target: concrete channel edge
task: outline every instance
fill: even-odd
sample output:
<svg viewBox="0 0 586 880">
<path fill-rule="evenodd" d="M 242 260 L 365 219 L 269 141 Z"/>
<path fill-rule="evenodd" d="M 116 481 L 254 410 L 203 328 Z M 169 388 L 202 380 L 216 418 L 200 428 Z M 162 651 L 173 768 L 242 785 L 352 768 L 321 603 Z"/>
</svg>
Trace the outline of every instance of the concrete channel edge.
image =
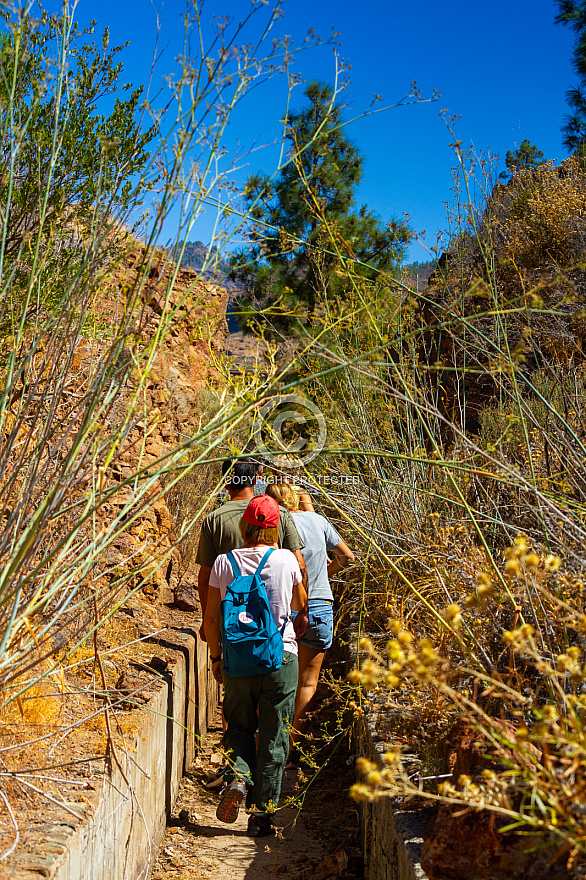
<svg viewBox="0 0 586 880">
<path fill-rule="evenodd" d="M 19 878 L 47 877 L 57 880 L 146 880 L 165 829 L 167 817 L 173 809 L 182 776 L 195 757 L 198 737 L 205 737 L 219 701 L 219 690 L 209 670 L 207 646 L 199 640 L 193 630 L 175 631 L 161 644 L 172 651 L 176 661 L 162 674 L 158 687 L 147 705 L 140 712 L 138 727 L 127 753 L 117 754 L 123 771 L 112 760 L 110 773 L 96 779 L 96 789 L 88 804 L 72 804 L 79 816 L 78 822 L 69 815 L 58 840 L 48 839 L 43 853 L 32 854 L 25 870 L 19 873 Z"/>
<path fill-rule="evenodd" d="M 146 880 L 164 832 L 167 818 L 174 806 L 182 776 L 195 758 L 198 738 L 205 737 L 219 703 L 219 689 L 210 672 L 207 647 L 192 630 L 174 631 L 161 644 L 173 652 L 176 660 L 162 676 L 158 687 L 148 704 L 140 713 L 139 726 L 128 752 L 117 755 L 124 772 L 113 761 L 110 773 L 102 776 L 88 804 L 70 804 L 79 815 L 79 821 L 69 819 L 58 839 L 49 839 L 43 853 L 33 854 L 25 870 L 18 872 L 19 880 L 32 880 L 40 875 L 55 880 Z M 429 815 L 428 811 L 404 811 L 389 797 L 360 805 L 361 831 L 365 864 L 365 880 L 428 880 L 419 863 L 422 838 Z M 383 745 L 376 732 L 379 708 L 367 701 L 364 715 L 357 723 L 354 735 L 354 752 L 382 765 Z"/>
</svg>

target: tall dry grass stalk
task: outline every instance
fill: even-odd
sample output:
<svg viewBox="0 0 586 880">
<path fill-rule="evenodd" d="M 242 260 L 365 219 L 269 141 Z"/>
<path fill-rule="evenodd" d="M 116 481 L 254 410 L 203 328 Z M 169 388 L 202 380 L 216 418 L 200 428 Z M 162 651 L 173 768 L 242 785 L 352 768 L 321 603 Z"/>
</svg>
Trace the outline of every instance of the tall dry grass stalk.
<svg viewBox="0 0 586 880">
<path fill-rule="evenodd" d="M 341 586 L 341 604 L 359 614 L 363 661 L 351 676 L 360 706 L 364 695 L 387 707 L 387 753 L 382 768 L 363 761 L 364 778 L 352 792 L 359 799 L 406 795 L 493 811 L 501 817 L 501 825 L 537 834 L 555 844 L 572 865 L 586 856 L 583 718 L 586 710 L 583 603 L 586 529 L 583 313 L 584 169 L 578 159 L 515 176 L 507 186 L 492 186 L 488 167 L 454 139 L 461 189 L 449 246 L 427 291 L 417 293 L 392 277 L 370 284 L 354 274 L 345 246 L 334 233 L 323 246 L 339 255 L 336 284 L 345 272 L 344 296 L 332 297 L 324 273 L 318 313 L 298 338 L 294 363 L 284 362 L 274 394 L 299 391 L 319 406 L 328 424 L 328 443 L 319 456 L 296 475 L 306 477 L 324 511 L 334 518 L 346 540 L 361 551 L 349 585 Z M 437 784 L 443 772 L 437 746 L 458 719 L 465 717 L 493 758 L 485 773 Z M 418 752 L 419 775 L 401 759 L 401 747 Z M 300 433 L 311 444 L 316 432 Z M 291 443 L 300 437 L 294 425 Z"/>
<path fill-rule="evenodd" d="M 230 178 L 235 165 L 224 159 L 226 127 L 235 108 L 253 88 L 279 74 L 294 82 L 293 63 L 298 50 L 287 41 L 273 40 L 273 27 L 281 12 L 279 2 L 270 7 L 254 2 L 242 22 L 222 21 L 210 29 L 201 2 L 193 0 L 186 16 L 184 52 L 176 76 L 167 79 L 164 92 L 146 98 L 139 132 L 151 128 L 150 157 L 137 176 L 132 154 L 116 169 L 108 165 L 112 145 L 104 141 L 100 167 L 94 169 L 95 199 L 86 217 L 72 210 L 55 211 L 53 174 L 66 148 L 71 70 L 76 68 L 73 3 L 53 22 L 48 67 L 38 89 L 22 102 L 18 89 L 19 77 L 29 60 L 30 39 L 38 25 L 26 11 L 4 12 L 4 24 L 13 77 L 3 71 L 2 136 L 4 145 L 0 171 L 0 325 L 2 336 L 0 411 L 0 716 L 7 731 L 17 719 L 55 722 L 55 730 L 40 737 L 63 737 L 78 724 L 69 724 L 56 709 L 68 695 L 67 669 L 88 660 L 95 648 L 95 674 L 87 694 L 77 691 L 70 703 L 87 712 L 93 726 L 105 702 L 94 703 L 98 691 L 107 698 L 107 683 L 97 637 L 119 606 L 142 587 L 174 549 L 152 558 L 131 551 L 122 539 L 145 511 L 167 494 L 178 524 L 173 540 L 186 545 L 210 498 L 185 486 L 190 475 L 213 489 L 210 465 L 255 405 L 261 389 L 224 396 L 207 419 L 154 460 L 146 453 L 153 404 L 148 392 L 154 365 L 183 308 L 205 312 L 207 294 L 196 282 L 180 297 L 174 293 L 182 247 L 155 249 L 173 215 L 177 241 L 187 241 L 204 209 L 217 212 L 215 243 L 226 241 L 225 222 L 238 198 Z M 40 174 L 24 164 L 39 107 L 50 96 L 54 110 L 43 133 L 47 154 Z M 2 759 L 10 777 L 2 800 L 8 804 L 19 784 L 9 768 L 25 751 L 29 735 L 23 725 L 13 744 L 4 737 Z M 20 240 L 6 227 L 25 186 L 36 183 L 33 212 L 23 220 Z M 147 311 L 155 274 L 165 279 L 156 289 L 158 320 Z M 210 331 L 205 322 L 192 328 L 205 344 Z M 34 772 L 34 749 L 28 751 L 27 772 Z M 111 740 L 109 707 L 104 728 Z"/>
</svg>

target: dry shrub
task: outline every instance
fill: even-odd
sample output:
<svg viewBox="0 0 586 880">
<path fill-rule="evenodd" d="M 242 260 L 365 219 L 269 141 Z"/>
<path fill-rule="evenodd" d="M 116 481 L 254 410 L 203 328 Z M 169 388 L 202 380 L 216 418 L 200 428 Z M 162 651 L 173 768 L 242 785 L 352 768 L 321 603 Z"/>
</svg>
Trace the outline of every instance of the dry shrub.
<svg viewBox="0 0 586 880">
<path fill-rule="evenodd" d="M 0 725 L 30 725 L 36 727 L 42 727 L 46 725 L 53 725 L 58 721 L 63 709 L 63 703 L 66 698 L 67 690 L 63 683 L 64 679 L 57 673 L 50 677 L 42 680 L 26 689 L 17 700 L 12 701 L 0 711 Z M 43 675 L 43 663 L 38 666 L 39 675 Z M 47 668 L 49 664 L 44 664 Z"/>
<path fill-rule="evenodd" d="M 353 674 L 359 708 L 366 692 L 379 711 L 378 732 L 387 746 L 382 767 L 363 762 L 364 778 L 353 791 L 359 800 L 394 795 L 418 796 L 501 813 L 513 828 L 556 842 L 574 869 L 586 859 L 586 744 L 582 725 L 586 711 L 586 620 L 583 609 L 586 568 L 586 442 L 584 349 L 578 314 L 586 301 L 586 279 L 580 264 L 586 250 L 586 174 L 577 159 L 514 177 L 507 187 L 497 186 L 480 216 L 465 205 L 460 215 L 474 222 L 456 235 L 450 257 L 443 261 L 429 289 L 416 295 L 391 280 L 371 286 L 349 278 L 347 302 L 323 302 L 323 322 L 310 354 L 302 364 L 306 387 L 328 421 L 328 448 L 307 470 L 323 478 L 312 487 L 317 500 L 358 556 L 358 565 L 337 580 L 338 608 L 353 624 L 338 623 L 338 633 L 360 642 L 361 660 Z M 451 780 L 441 789 L 437 779 L 417 779 L 442 774 L 440 740 L 457 719 L 465 716 L 498 757 L 488 773 Z M 358 479 L 342 485 L 344 475 Z"/>
<path fill-rule="evenodd" d="M 586 247 L 586 180 L 583 163 L 578 157 L 572 157 L 558 166 L 548 165 L 533 171 L 524 171 L 514 175 L 509 184 L 497 186 L 489 199 L 485 219 L 487 231 L 492 237 L 495 250 L 500 258 L 513 260 L 520 265 L 534 266 L 537 260 L 547 259 L 563 266 L 579 262 Z"/>
</svg>

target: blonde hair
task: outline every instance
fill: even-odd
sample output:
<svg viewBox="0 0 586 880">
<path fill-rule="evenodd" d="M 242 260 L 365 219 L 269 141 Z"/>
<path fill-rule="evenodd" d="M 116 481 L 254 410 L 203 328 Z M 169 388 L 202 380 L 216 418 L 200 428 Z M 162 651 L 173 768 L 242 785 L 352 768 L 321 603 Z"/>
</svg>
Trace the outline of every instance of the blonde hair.
<svg viewBox="0 0 586 880">
<path fill-rule="evenodd" d="M 241 535 L 245 544 L 253 544 L 251 545 L 265 544 L 270 545 L 278 543 L 278 527 L 263 528 L 263 527 L 249 523 L 242 517 L 239 522 L 239 527 Z"/>
<path fill-rule="evenodd" d="M 290 511 L 297 511 L 299 508 L 299 500 L 296 492 L 290 484 L 285 482 L 270 482 L 266 489 L 266 494 L 273 498 L 279 504 Z"/>
</svg>

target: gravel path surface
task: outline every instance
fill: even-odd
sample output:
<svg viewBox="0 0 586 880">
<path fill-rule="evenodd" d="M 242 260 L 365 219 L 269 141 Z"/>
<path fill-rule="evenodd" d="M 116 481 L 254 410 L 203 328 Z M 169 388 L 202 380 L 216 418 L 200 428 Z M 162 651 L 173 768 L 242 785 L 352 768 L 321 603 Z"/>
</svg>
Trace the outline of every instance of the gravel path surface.
<svg viewBox="0 0 586 880">
<path fill-rule="evenodd" d="M 253 839 L 246 836 L 247 816 L 243 809 L 233 826 L 219 822 L 215 815 L 219 792 L 206 790 L 205 784 L 213 775 L 222 760 L 218 750 L 221 734 L 219 713 L 216 721 L 217 727 L 210 730 L 207 742 L 200 747 L 198 757 L 183 780 L 176 806 L 170 819 L 150 880 L 269 880 L 273 875 L 304 880 L 362 880 L 364 869 L 361 850 L 358 811 L 347 793 L 354 780 L 354 757 L 350 748 L 348 732 L 340 722 L 337 699 L 328 686 L 321 682 L 318 688 L 318 704 L 311 723 L 307 747 L 314 750 L 316 765 L 322 768 L 310 785 L 315 772 L 306 768 L 307 776 L 292 777 L 286 772 L 283 784 L 282 806 L 276 815 L 277 836 Z M 287 804 L 295 796 L 304 803 L 302 812 Z"/>
<path fill-rule="evenodd" d="M 184 777 L 175 809 L 168 825 L 152 875 L 152 880 L 197 880 L 205 878 L 221 878 L 225 880 L 262 880 L 273 875 L 298 878 L 314 876 L 313 867 L 316 863 L 323 863 L 325 851 L 316 839 L 309 835 L 297 810 L 285 806 L 277 812 L 275 824 L 279 830 L 276 837 L 253 839 L 246 836 L 247 816 L 242 808 L 236 823 L 229 825 L 219 822 L 215 815 L 219 791 L 207 791 L 203 785 L 217 766 L 212 761 L 211 749 L 202 750 L 188 774 Z M 292 788 L 290 780 L 285 786 L 285 791 Z M 216 731 L 212 736 L 219 741 L 219 735 Z"/>
</svg>

